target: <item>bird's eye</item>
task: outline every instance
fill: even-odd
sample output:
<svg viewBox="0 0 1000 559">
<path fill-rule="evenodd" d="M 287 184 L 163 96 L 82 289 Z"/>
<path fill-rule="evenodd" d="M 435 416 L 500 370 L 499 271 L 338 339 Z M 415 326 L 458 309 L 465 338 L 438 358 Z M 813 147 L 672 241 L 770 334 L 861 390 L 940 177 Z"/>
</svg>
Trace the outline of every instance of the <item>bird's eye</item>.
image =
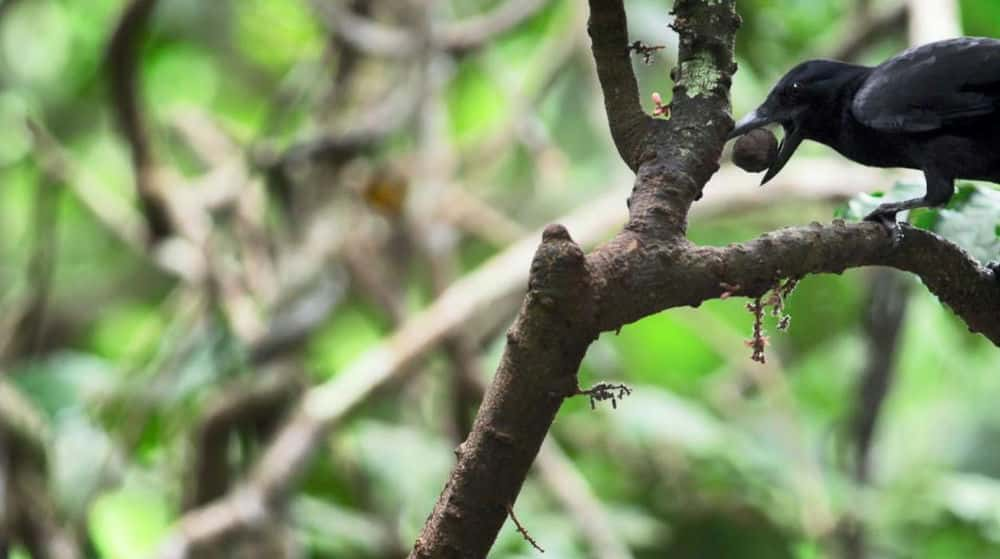
<svg viewBox="0 0 1000 559">
<path fill-rule="evenodd" d="M 805 89 L 801 82 L 793 82 L 788 84 L 780 91 L 780 95 L 783 100 L 788 103 L 797 103 L 801 101 L 805 94 Z"/>
</svg>

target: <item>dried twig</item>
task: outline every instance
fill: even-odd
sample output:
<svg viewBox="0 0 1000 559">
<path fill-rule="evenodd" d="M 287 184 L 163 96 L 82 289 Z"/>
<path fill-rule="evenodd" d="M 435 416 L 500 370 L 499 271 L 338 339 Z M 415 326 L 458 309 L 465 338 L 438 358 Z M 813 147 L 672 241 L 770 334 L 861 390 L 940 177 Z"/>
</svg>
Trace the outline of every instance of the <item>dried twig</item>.
<svg viewBox="0 0 1000 559">
<path fill-rule="evenodd" d="M 645 64 L 650 64 L 653 62 L 655 55 L 658 51 L 662 50 L 666 47 L 662 45 L 657 45 L 653 46 L 647 45 L 641 41 L 637 40 L 628 46 L 628 50 L 633 53 L 638 54 L 642 59 Z"/>
<path fill-rule="evenodd" d="M 771 307 L 771 314 L 779 319 L 777 326 L 779 330 L 786 331 L 790 325 L 791 318 L 785 311 L 784 306 L 787 298 L 797 285 L 798 280 L 793 277 L 783 282 L 779 281 L 777 285 L 770 291 L 770 295 L 755 297 L 746 307 L 754 316 L 752 335 L 751 339 L 746 342 L 747 346 L 753 349 L 751 359 L 762 364 L 766 363 L 765 349 L 770 342 L 765 332 L 763 322 L 767 307 Z M 728 290 L 719 298 L 724 298 Z"/>
<path fill-rule="evenodd" d="M 601 382 L 589 389 L 584 390 L 578 389 L 575 395 L 585 395 L 589 396 L 591 409 L 596 409 L 596 403 L 603 401 L 610 400 L 612 404 L 612 409 L 617 409 L 617 401 L 623 399 L 632 393 L 632 389 L 624 384 L 615 384 L 608 382 Z"/>
<path fill-rule="evenodd" d="M 541 553 L 544 553 L 544 551 L 523 526 L 519 521 L 515 514 L 512 506 L 508 504 L 506 508 L 508 515 L 515 525 L 517 531 L 531 546 Z"/>
</svg>

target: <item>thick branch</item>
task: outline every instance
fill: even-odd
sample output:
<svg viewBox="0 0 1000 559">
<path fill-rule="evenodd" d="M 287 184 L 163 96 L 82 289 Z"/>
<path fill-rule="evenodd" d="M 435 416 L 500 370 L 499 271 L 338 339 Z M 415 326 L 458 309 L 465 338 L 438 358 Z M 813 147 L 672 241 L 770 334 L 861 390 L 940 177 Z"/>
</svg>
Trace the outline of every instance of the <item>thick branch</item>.
<svg viewBox="0 0 1000 559">
<path fill-rule="evenodd" d="M 638 173 L 635 188 L 629 202 L 631 218 L 627 229 L 658 238 L 679 238 L 686 229 L 687 212 L 693 202 L 701 197 L 703 186 L 718 169 L 724 143 L 731 126 L 729 87 L 736 68 L 733 58 L 733 38 L 740 22 L 732 2 L 720 1 L 679 0 L 675 2 L 673 27 L 680 36 L 679 61 L 672 74 L 675 82 L 672 104 L 672 116 L 669 121 L 653 120 L 641 110 L 636 82 L 628 54 L 627 24 L 622 0 L 591 0 L 590 32 L 593 39 L 593 50 L 612 136 L 620 154 L 628 166 Z"/>
<path fill-rule="evenodd" d="M 762 295 L 780 279 L 818 273 L 840 273 L 849 268 L 864 266 L 889 266 L 918 275 L 932 292 L 955 311 L 974 332 L 979 332 L 1000 346 L 1000 282 L 961 248 L 929 232 L 904 226 L 902 240 L 895 247 L 881 226 L 870 223 L 844 223 L 839 221 L 826 227 L 819 224 L 779 230 L 749 242 L 720 248 L 648 242 L 634 235 L 623 234 L 588 257 L 591 267 L 604 284 L 599 292 L 605 294 L 598 311 L 601 331 L 613 330 L 653 313 L 677 306 L 696 306 L 727 291 L 723 284 L 741 287 L 735 294 L 749 296 Z"/>
<path fill-rule="evenodd" d="M 719 161 L 726 138 L 732 126 L 729 91 L 732 74 L 737 70 L 733 57 L 734 37 L 741 20 L 735 11 L 735 2 L 723 1 L 677 0 L 674 5 L 674 20 L 672 26 L 679 34 L 678 65 L 672 73 L 675 83 L 672 102 L 672 116 L 666 127 L 658 127 L 653 144 L 657 155 L 640 169 L 635 189 L 631 198 L 629 230 L 644 233 L 647 237 L 666 238 L 680 238 L 686 230 L 687 213 L 692 203 L 701 198 L 704 185 L 719 168 Z"/>
<path fill-rule="evenodd" d="M 326 433 L 334 428 L 379 389 L 405 378 L 412 364 L 434 348 L 449 334 L 479 321 L 489 322 L 477 327 L 484 331 L 494 331 L 509 316 L 506 311 L 496 312 L 498 307 L 505 308 L 523 289 L 528 277 L 528 267 L 538 236 L 537 232 L 523 239 L 450 286 L 431 306 L 410 318 L 395 334 L 327 382 L 309 390 L 257 464 L 253 478 L 233 490 L 224 498 L 189 512 L 182 518 L 160 551 L 161 558 L 189 558 L 192 550 L 208 547 L 227 536 L 267 517 L 267 510 L 255 508 L 282 503 Z M 620 210 L 611 210 L 624 194 L 613 192 L 561 219 L 575 230 L 582 246 L 592 247 L 621 224 Z"/>
<path fill-rule="evenodd" d="M 516 321 L 507 334 L 508 346 L 493 382 L 485 397 L 470 436 L 455 450 L 459 460 L 411 554 L 411 558 L 450 558 L 485 557 L 516 499 L 527 473 L 564 398 L 577 392 L 576 372 L 589 344 L 597 335 L 592 318 L 588 321 L 585 311 L 574 323 L 564 319 L 571 314 L 576 315 L 592 296 L 584 267 L 584 255 L 562 226 L 549 226 L 543 235 L 543 241 L 533 261 L 528 295 Z"/>
</svg>

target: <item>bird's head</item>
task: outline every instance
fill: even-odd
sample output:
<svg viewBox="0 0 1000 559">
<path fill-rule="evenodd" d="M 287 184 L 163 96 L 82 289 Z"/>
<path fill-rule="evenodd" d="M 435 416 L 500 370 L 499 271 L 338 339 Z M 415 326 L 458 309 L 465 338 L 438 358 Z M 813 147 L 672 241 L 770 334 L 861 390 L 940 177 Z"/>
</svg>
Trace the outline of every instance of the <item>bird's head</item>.
<svg viewBox="0 0 1000 559">
<path fill-rule="evenodd" d="M 768 182 L 782 169 L 807 134 L 808 123 L 819 113 L 827 113 L 839 90 L 856 72 L 857 66 L 829 60 L 811 60 L 799 64 L 787 73 L 773 88 L 763 104 L 740 120 L 729 135 L 730 140 L 755 129 L 774 123 L 782 124 L 785 134 L 777 153 L 760 184 Z"/>
</svg>

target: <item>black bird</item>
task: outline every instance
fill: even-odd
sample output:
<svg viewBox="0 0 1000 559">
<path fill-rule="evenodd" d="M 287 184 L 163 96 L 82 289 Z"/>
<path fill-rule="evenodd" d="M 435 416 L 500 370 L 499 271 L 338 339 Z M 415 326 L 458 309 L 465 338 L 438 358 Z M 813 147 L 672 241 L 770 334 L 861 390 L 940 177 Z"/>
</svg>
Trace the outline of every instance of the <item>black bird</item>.
<svg viewBox="0 0 1000 559">
<path fill-rule="evenodd" d="M 774 87 L 763 104 L 737 123 L 729 138 L 734 138 L 756 128 L 779 122 L 786 134 L 761 184 L 773 179 L 805 138 L 826 144 L 853 161 L 874 167 L 899 167 L 923 170 L 926 180 L 925 197 L 881 205 L 864 219 L 883 223 L 892 232 L 897 232 L 896 213 L 913 208 L 939 206 L 948 202 L 953 195 L 955 178 L 1000 182 L 1000 40 L 985 38 L 955 38 L 911 48 L 873 68 L 829 60 L 811 60 L 794 67 Z"/>
</svg>

